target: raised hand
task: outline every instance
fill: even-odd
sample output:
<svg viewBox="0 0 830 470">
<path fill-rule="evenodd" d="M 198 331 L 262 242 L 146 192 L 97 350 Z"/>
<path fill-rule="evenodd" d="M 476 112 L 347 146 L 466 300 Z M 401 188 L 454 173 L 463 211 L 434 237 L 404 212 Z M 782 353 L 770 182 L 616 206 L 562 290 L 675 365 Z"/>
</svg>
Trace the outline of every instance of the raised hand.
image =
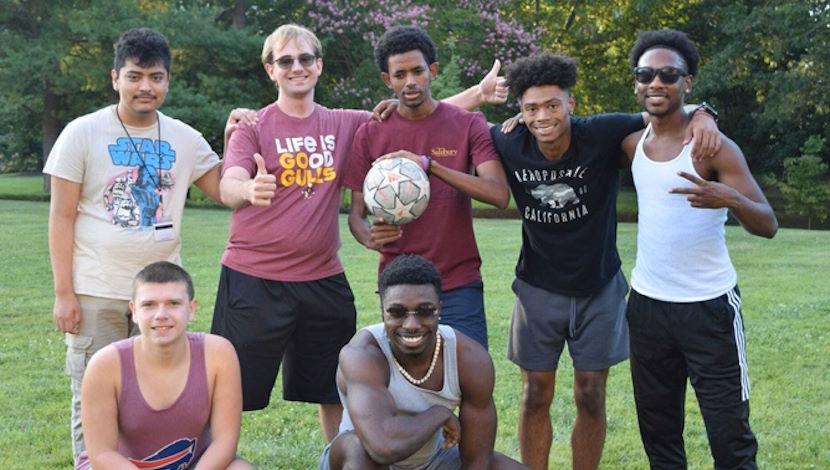
<svg viewBox="0 0 830 470">
<path fill-rule="evenodd" d="M 695 187 L 682 187 L 670 189 L 670 193 L 675 194 L 685 194 L 692 207 L 699 208 L 728 208 L 735 207 L 740 197 L 739 193 L 734 189 L 720 182 L 704 180 L 698 177 L 683 171 L 679 171 L 678 175 L 695 184 Z"/>
<path fill-rule="evenodd" d="M 255 153 L 254 157 L 257 167 L 257 172 L 253 179 L 248 181 L 247 194 L 246 198 L 252 205 L 263 206 L 270 205 L 276 191 L 276 176 L 267 172 L 263 157 L 259 153 Z"/>
<path fill-rule="evenodd" d="M 495 58 L 492 68 L 479 84 L 479 88 L 482 102 L 492 104 L 500 104 L 506 101 L 508 94 L 508 89 L 505 78 L 498 76 L 501 65 L 499 60 Z"/>
</svg>

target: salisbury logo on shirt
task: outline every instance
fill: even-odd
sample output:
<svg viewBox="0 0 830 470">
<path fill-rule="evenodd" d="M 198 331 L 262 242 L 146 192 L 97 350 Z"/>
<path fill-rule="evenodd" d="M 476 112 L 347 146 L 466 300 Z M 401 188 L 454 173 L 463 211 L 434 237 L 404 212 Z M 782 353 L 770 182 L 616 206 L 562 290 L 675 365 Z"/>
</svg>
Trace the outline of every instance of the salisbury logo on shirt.
<svg viewBox="0 0 830 470">
<path fill-rule="evenodd" d="M 335 149 L 335 138 L 333 134 L 314 137 L 309 136 L 301 137 L 292 137 L 281 139 L 275 139 L 275 147 L 278 157 L 278 161 L 282 170 L 279 174 L 280 185 L 287 188 L 295 185 L 304 188 L 335 180 L 336 176 L 333 153 Z"/>
<path fill-rule="evenodd" d="M 582 218 L 588 214 L 587 206 L 583 202 L 588 191 L 588 186 L 583 183 L 587 168 L 580 166 L 575 168 L 555 170 L 537 169 L 523 169 L 515 170 L 513 176 L 522 183 L 526 191 L 537 201 L 536 208 L 529 205 L 524 207 L 523 215 L 524 219 L 533 222 L 563 224 Z"/>
<path fill-rule="evenodd" d="M 174 177 L 170 170 L 176 160 L 176 153 L 167 141 L 144 138 L 135 138 L 119 137 L 114 144 L 108 144 L 108 151 L 113 165 L 126 168 L 126 171 L 117 174 L 109 180 L 103 194 L 103 202 L 112 224 L 127 228 L 152 228 L 163 213 L 163 196 L 174 186 Z"/>
<path fill-rule="evenodd" d="M 182 470 L 187 469 L 194 457 L 196 446 L 196 439 L 190 439 L 182 438 L 167 445 L 151 455 L 141 460 L 129 459 L 131 463 L 140 469 L 165 470 Z"/>
</svg>

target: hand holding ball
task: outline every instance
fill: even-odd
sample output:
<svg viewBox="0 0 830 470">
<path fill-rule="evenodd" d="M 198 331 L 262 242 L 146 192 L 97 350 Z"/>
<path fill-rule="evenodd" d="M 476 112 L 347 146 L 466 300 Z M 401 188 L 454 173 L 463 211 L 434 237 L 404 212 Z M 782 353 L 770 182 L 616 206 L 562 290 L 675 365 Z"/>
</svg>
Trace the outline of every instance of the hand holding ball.
<svg viewBox="0 0 830 470">
<path fill-rule="evenodd" d="M 407 158 L 399 157 L 378 160 L 370 169 L 365 178 L 363 185 L 363 195 L 365 204 L 369 212 L 389 224 L 401 225 L 417 219 L 425 210 L 429 202 L 430 186 L 428 177 L 424 170 L 415 162 Z"/>
</svg>

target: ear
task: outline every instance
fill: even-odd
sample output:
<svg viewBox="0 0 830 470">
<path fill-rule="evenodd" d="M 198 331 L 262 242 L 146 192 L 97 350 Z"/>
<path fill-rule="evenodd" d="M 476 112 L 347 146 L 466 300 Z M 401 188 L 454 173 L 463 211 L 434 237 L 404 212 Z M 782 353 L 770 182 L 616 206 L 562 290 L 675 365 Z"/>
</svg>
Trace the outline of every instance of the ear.
<svg viewBox="0 0 830 470">
<path fill-rule="evenodd" d="M 131 313 L 131 316 L 133 323 L 137 324 L 138 322 L 136 316 L 136 310 L 135 305 L 133 300 L 129 300 L 128 307 Z"/>
<path fill-rule="evenodd" d="M 273 63 L 264 63 L 263 66 L 267 76 L 273 81 L 276 81 L 275 76 L 274 78 L 275 66 Z"/>
<path fill-rule="evenodd" d="M 111 76 L 112 86 L 115 91 L 118 91 L 117 81 L 118 77 L 118 73 L 115 69 L 111 69 Z"/>
<path fill-rule="evenodd" d="M 576 104 L 575 97 L 569 91 L 568 98 L 568 114 L 572 114 L 575 108 Z"/>
<path fill-rule="evenodd" d="M 431 80 L 435 80 L 437 77 L 439 69 L 439 65 L 438 62 L 435 62 L 429 65 Z"/>
<path fill-rule="evenodd" d="M 684 90 L 685 94 L 690 94 L 692 90 L 692 86 L 693 76 L 691 75 L 686 75 L 688 76 L 684 77 L 682 85 Z"/>
<path fill-rule="evenodd" d="M 381 78 L 388 88 L 392 89 L 390 78 L 388 72 L 381 72 Z"/>
<path fill-rule="evenodd" d="M 194 299 L 190 302 L 190 312 L 188 318 L 188 322 L 195 320 L 195 316 L 197 308 L 197 301 L 198 300 Z"/>
<path fill-rule="evenodd" d="M 319 57 L 315 60 L 317 60 L 318 74 L 323 72 L 323 59 L 322 57 Z"/>
</svg>

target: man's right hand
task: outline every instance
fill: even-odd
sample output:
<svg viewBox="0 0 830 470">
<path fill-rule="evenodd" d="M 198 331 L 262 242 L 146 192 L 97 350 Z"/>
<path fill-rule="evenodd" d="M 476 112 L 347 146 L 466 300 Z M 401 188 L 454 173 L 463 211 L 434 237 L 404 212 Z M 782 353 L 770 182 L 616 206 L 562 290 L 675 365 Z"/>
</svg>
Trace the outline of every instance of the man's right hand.
<svg viewBox="0 0 830 470">
<path fill-rule="evenodd" d="M 459 419 L 452 413 L 442 426 L 444 441 L 443 442 L 443 448 L 450 448 L 456 446 L 460 441 L 460 436 L 461 432 Z"/>
<path fill-rule="evenodd" d="M 384 245 L 395 241 L 401 238 L 403 232 L 401 226 L 385 223 L 380 217 L 375 217 L 370 229 L 370 238 L 368 247 L 375 250 L 379 250 Z"/>
<path fill-rule="evenodd" d="M 268 173 L 263 157 L 258 152 L 254 156 L 257 167 L 257 172 L 253 179 L 248 181 L 246 191 L 246 198 L 250 204 L 258 206 L 269 206 L 276 192 L 276 176 Z"/>
<path fill-rule="evenodd" d="M 80 312 L 80 307 L 77 296 L 73 293 L 62 295 L 56 295 L 53 310 L 53 321 L 58 327 L 60 331 L 68 333 L 77 334 L 80 329 L 80 323 L 81 319 Z"/>
</svg>

